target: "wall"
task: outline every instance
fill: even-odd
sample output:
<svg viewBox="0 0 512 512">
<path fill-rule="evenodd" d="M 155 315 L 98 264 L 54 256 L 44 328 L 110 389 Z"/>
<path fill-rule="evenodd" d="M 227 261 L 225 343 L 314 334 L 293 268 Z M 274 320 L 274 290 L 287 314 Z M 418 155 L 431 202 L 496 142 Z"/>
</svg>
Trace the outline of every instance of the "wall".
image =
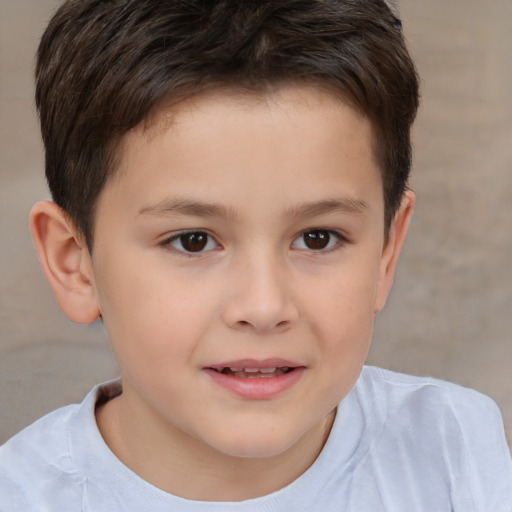
<svg viewBox="0 0 512 512">
<path fill-rule="evenodd" d="M 377 320 L 370 362 L 403 372 L 439 376 L 478 389 L 494 397 L 502 408 L 510 438 L 512 433 L 512 380 L 509 369 L 512 358 L 512 44 L 512 2 L 508 0 L 403 0 L 401 6 L 407 36 L 422 78 L 423 104 L 414 134 L 416 155 L 412 185 L 418 195 L 418 205 L 391 298 Z M 43 28 L 58 0 L 0 0 L 0 257 L 0 443 L 36 417 L 60 405 L 79 400 L 94 383 L 114 377 L 117 370 L 100 324 L 84 327 L 71 324 L 59 311 L 43 277 L 28 234 L 27 215 L 34 201 L 48 196 L 42 175 L 43 158 L 33 105 L 32 69 L 34 52 Z"/>
</svg>

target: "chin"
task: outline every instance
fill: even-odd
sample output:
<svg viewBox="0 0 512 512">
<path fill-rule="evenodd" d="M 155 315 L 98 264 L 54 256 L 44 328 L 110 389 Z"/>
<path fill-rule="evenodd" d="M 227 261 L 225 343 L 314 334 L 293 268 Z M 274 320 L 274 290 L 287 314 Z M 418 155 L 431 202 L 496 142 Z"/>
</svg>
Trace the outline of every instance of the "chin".
<svg viewBox="0 0 512 512">
<path fill-rule="evenodd" d="M 261 432 L 256 432 L 251 435 L 246 432 L 245 435 L 237 435 L 231 432 L 229 438 L 214 446 L 217 450 L 228 456 L 239 458 L 269 458 L 280 455 L 292 447 L 298 440 L 291 436 L 281 433 L 277 436 L 275 432 L 270 432 L 266 435 Z"/>
</svg>

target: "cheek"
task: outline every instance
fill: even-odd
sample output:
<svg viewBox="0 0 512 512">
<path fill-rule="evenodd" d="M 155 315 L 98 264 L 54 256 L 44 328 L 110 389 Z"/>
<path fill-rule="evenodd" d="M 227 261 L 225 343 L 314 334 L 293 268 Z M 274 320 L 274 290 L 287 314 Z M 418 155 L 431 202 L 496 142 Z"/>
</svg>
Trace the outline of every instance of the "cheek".
<svg viewBox="0 0 512 512">
<path fill-rule="evenodd" d="M 170 368 L 177 364 L 191 353 L 205 329 L 205 324 L 211 314 L 207 309 L 208 303 L 205 296 L 201 295 L 196 288 L 171 277 L 154 267 L 143 272 L 134 272 L 118 263 L 118 265 L 103 268 L 99 298 L 100 306 L 112 348 L 122 370 L 131 371 L 135 368 L 152 368 L 165 367 Z"/>
<path fill-rule="evenodd" d="M 378 276 L 378 267 L 374 265 L 353 265 L 337 272 L 333 272 L 320 283 L 310 284 L 308 293 L 310 307 L 314 312 L 317 328 L 326 331 L 329 339 L 338 339 L 345 343 L 355 342 L 371 334 L 374 315 L 374 306 Z"/>
<path fill-rule="evenodd" d="M 356 380 L 366 360 L 372 339 L 374 315 L 373 308 L 374 287 L 371 281 L 364 282 L 360 281 L 355 286 L 331 289 L 330 300 L 317 304 L 317 317 L 315 337 L 319 342 L 318 349 L 321 353 L 323 379 L 322 383 L 324 396 L 333 398 L 334 404 L 340 401 L 351 388 Z"/>
<path fill-rule="evenodd" d="M 357 266 L 353 266 L 351 272 L 344 275 L 340 274 L 326 285 L 322 294 L 318 297 L 318 291 L 311 297 L 310 304 L 314 311 L 314 323 L 311 327 L 318 342 L 317 348 L 322 362 L 322 383 L 324 395 L 333 397 L 335 402 L 340 400 L 349 390 L 357 378 L 366 359 L 372 338 L 374 316 L 373 307 L 376 285 L 375 277 L 378 273 L 373 266 L 366 266 L 359 272 Z"/>
<path fill-rule="evenodd" d="M 333 300 L 324 307 L 319 313 L 325 320 L 317 324 L 320 332 L 318 339 L 323 340 L 327 346 L 326 351 L 333 359 L 333 364 L 342 364 L 351 360 L 364 360 L 372 338 L 374 316 L 372 307 L 365 301 L 361 301 L 359 297 L 356 299 L 344 294 L 333 295 Z"/>
</svg>

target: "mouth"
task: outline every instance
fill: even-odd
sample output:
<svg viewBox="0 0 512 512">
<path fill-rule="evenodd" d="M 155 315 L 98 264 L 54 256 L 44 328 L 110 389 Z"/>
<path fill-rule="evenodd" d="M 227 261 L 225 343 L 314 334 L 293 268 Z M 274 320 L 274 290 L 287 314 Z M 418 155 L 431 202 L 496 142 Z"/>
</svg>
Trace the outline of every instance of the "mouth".
<svg viewBox="0 0 512 512">
<path fill-rule="evenodd" d="M 294 371 L 298 367 L 292 367 L 285 366 L 281 367 L 240 367 L 233 367 L 211 368 L 210 369 L 218 373 L 229 376 L 240 378 L 247 378 L 251 379 L 260 378 L 268 378 L 277 377 Z"/>
<path fill-rule="evenodd" d="M 257 359 L 245 359 L 228 361 L 202 368 L 215 384 L 244 399 L 259 400 L 265 400 L 280 396 L 289 389 L 294 387 L 301 379 L 308 367 L 297 362 L 279 358 Z"/>
</svg>

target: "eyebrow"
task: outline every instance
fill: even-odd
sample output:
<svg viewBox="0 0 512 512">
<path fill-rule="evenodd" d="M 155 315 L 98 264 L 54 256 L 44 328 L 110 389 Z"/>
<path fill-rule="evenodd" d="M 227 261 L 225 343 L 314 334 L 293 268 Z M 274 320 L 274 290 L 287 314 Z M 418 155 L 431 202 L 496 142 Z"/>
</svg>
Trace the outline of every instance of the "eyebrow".
<svg viewBox="0 0 512 512">
<path fill-rule="evenodd" d="M 166 216 L 175 214 L 202 217 L 217 217 L 236 220 L 240 217 L 235 209 L 219 204 L 179 198 L 168 198 L 154 205 L 142 208 L 139 212 L 140 215 L 145 215 Z M 329 199 L 304 203 L 288 208 L 285 212 L 285 217 L 293 218 L 296 217 L 312 217 L 325 214 L 334 213 L 343 213 L 348 214 L 361 215 L 367 212 L 368 206 L 366 202 L 360 199 L 348 197 L 337 199 Z"/>
<path fill-rule="evenodd" d="M 218 217 L 230 219 L 234 219 L 238 218 L 237 211 L 233 209 L 220 204 L 204 202 L 194 200 L 175 198 L 168 198 L 154 205 L 142 208 L 139 212 L 140 215 L 147 215 L 166 216 L 175 214 L 202 217 Z"/>
<path fill-rule="evenodd" d="M 340 213 L 362 215 L 368 211 L 368 206 L 366 202 L 360 199 L 348 197 L 347 198 L 320 200 L 321 201 L 308 202 L 289 208 L 286 213 L 286 216 L 291 217 L 311 217 L 331 213 Z"/>
</svg>

